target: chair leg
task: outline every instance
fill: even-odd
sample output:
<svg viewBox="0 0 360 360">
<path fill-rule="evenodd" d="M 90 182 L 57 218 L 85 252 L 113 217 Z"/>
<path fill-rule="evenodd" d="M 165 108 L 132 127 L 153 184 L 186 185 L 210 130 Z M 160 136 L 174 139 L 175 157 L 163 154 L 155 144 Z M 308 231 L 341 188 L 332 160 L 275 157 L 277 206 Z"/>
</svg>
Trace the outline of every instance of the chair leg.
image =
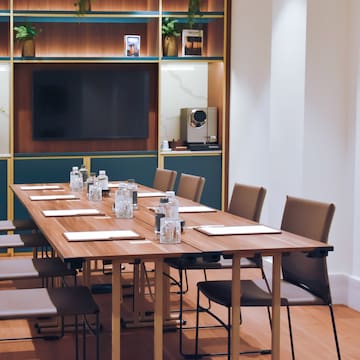
<svg viewBox="0 0 360 360">
<path fill-rule="evenodd" d="M 100 338 L 99 340 L 100 334 L 100 324 L 99 313 L 97 313 L 96 316 L 96 330 L 95 328 L 96 334 L 96 360 L 99 360 L 100 358 Z"/>
<path fill-rule="evenodd" d="M 83 315 L 82 326 L 82 333 L 83 339 L 82 343 L 83 347 L 83 360 L 86 360 L 86 326 L 85 315 Z"/>
<path fill-rule="evenodd" d="M 199 322 L 200 304 L 200 291 L 198 287 L 197 291 L 197 295 L 196 314 L 196 322 L 195 341 L 195 355 L 194 359 L 197 359 L 198 357 L 198 351 L 199 333 Z"/>
<path fill-rule="evenodd" d="M 338 360 L 341 360 L 340 348 L 338 340 L 337 332 L 336 327 L 334 314 L 332 304 L 329 304 L 329 308 L 331 316 L 333 330 L 335 343 L 336 345 Z"/>
<path fill-rule="evenodd" d="M 78 317 L 79 316 L 75 315 L 75 359 L 78 360 L 79 360 L 79 356 L 78 343 Z"/>
<path fill-rule="evenodd" d="M 295 355 L 294 348 L 293 337 L 292 328 L 290 312 L 290 307 L 288 306 L 286 306 L 287 310 L 288 323 L 289 327 L 290 343 L 291 347 L 292 359 L 295 360 Z"/>
</svg>

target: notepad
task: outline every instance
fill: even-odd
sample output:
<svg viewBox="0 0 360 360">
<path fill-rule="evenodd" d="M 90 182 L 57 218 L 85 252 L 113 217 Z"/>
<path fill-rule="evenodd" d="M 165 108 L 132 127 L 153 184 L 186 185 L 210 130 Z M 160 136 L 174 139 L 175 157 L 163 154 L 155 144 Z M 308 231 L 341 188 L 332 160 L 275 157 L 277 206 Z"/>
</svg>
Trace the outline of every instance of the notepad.
<svg viewBox="0 0 360 360">
<path fill-rule="evenodd" d="M 21 186 L 20 189 L 23 190 L 51 190 L 62 189 L 62 187 L 58 185 L 32 185 L 28 186 Z"/>
<path fill-rule="evenodd" d="M 63 200 L 78 199 L 78 197 L 74 195 L 69 194 L 65 195 L 65 194 L 63 195 L 34 195 L 29 197 L 32 201 L 51 200 Z"/>
<path fill-rule="evenodd" d="M 161 197 L 167 195 L 163 192 L 138 192 L 138 198 L 155 197 Z"/>
<path fill-rule="evenodd" d="M 200 205 L 201 206 L 180 206 L 179 209 L 179 213 L 191 213 L 208 212 L 215 212 L 218 210 L 209 207 Z"/>
<path fill-rule="evenodd" d="M 114 231 L 96 231 L 74 232 L 65 232 L 64 234 L 65 238 L 69 241 L 86 241 L 107 240 L 132 240 L 137 239 L 141 240 L 145 238 L 132 230 L 116 230 Z"/>
<path fill-rule="evenodd" d="M 101 215 L 100 211 L 96 209 L 68 209 L 64 210 L 44 210 L 42 211 L 45 217 L 50 217 L 73 216 L 78 216 L 97 215 Z"/>
<path fill-rule="evenodd" d="M 245 226 L 199 226 L 194 229 L 198 231 L 210 236 L 223 235 L 241 235 L 262 234 L 272 234 L 281 233 L 281 231 L 277 229 L 271 228 L 267 226 L 261 225 L 247 225 Z"/>
</svg>

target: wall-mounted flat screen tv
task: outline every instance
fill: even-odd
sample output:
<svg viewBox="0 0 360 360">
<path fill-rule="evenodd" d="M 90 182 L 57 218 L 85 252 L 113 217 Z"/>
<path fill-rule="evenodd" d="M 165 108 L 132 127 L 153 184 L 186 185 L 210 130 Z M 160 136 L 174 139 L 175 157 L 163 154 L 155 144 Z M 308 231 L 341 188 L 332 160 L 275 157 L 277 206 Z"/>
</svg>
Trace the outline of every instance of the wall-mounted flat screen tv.
<svg viewBox="0 0 360 360">
<path fill-rule="evenodd" d="M 100 139 L 135 139 L 148 138 L 149 100 L 149 71 L 141 68 L 127 68 L 122 70 L 103 70 L 99 69 L 89 70 L 38 70 L 33 72 L 33 114 L 33 140 Z"/>
</svg>

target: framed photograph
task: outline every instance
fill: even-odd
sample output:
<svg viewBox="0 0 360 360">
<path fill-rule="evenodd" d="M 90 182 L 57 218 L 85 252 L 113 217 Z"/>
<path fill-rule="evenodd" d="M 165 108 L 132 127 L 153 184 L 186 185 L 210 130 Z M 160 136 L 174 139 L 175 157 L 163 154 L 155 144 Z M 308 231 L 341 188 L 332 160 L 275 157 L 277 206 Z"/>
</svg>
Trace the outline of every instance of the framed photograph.
<svg viewBox="0 0 360 360">
<path fill-rule="evenodd" d="M 188 29 L 184 29 L 182 33 L 182 56 L 202 56 L 203 50 L 203 30 Z"/>
<path fill-rule="evenodd" d="M 126 35 L 124 36 L 125 48 L 125 56 L 133 57 L 140 56 L 140 36 L 138 35 Z"/>
</svg>

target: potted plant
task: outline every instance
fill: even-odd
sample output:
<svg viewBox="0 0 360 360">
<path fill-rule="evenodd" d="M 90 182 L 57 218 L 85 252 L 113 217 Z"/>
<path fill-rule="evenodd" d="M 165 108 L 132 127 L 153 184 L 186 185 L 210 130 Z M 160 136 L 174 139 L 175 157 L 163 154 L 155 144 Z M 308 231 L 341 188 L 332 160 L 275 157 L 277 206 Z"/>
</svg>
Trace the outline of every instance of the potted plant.
<svg viewBox="0 0 360 360">
<path fill-rule="evenodd" d="M 81 15 L 87 12 L 91 11 L 91 0 L 76 0 L 74 4 L 74 5 L 77 9 L 78 14 Z"/>
<path fill-rule="evenodd" d="M 33 25 L 29 24 L 25 24 L 17 26 L 16 27 L 15 25 L 14 30 L 16 33 L 16 39 L 20 41 L 22 45 L 22 56 L 25 57 L 34 57 L 35 55 L 35 44 L 34 40 L 41 30 L 35 29 L 37 28 Z"/>
<path fill-rule="evenodd" d="M 166 56 L 177 56 L 178 52 L 177 39 L 180 35 L 180 32 L 178 32 L 175 25 L 178 21 L 175 19 L 167 18 L 163 18 L 162 26 L 163 44 L 163 55 Z"/>
<path fill-rule="evenodd" d="M 190 29 L 192 28 L 195 22 L 195 16 L 197 15 L 201 15 L 200 6 L 200 1 L 202 0 L 189 0 L 188 6 L 188 10 L 187 23 Z"/>
</svg>

